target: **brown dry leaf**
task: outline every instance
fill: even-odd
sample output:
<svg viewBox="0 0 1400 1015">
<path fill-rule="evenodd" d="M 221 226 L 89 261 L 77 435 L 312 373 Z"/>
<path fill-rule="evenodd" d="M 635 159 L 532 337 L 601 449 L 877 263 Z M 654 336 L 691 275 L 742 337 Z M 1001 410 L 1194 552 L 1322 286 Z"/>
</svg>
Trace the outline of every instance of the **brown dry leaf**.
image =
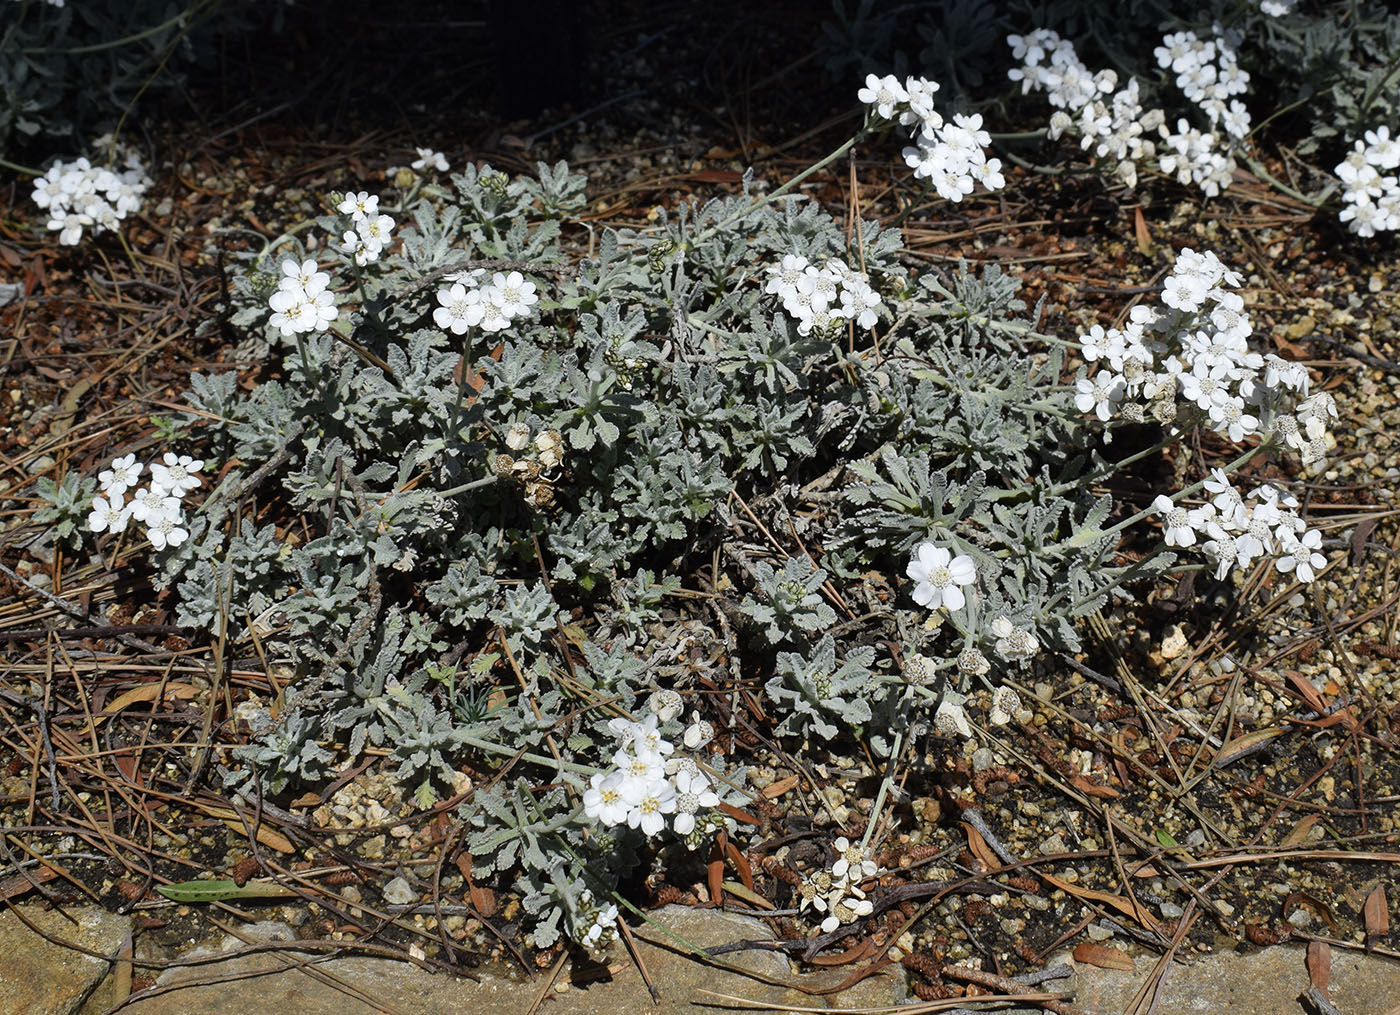
<svg viewBox="0 0 1400 1015">
<path fill-rule="evenodd" d="M 732 805 L 721 802 L 718 807 L 721 812 L 737 821 L 755 826 L 761 826 L 761 821 L 752 815 Z"/>
<path fill-rule="evenodd" d="M 1155 249 L 1151 234 L 1141 208 L 1135 208 L 1134 213 L 1134 225 L 1136 242 L 1139 250 L 1142 255 L 1149 258 L 1153 256 Z"/>
<path fill-rule="evenodd" d="M 960 822 L 961 827 L 965 830 L 970 851 L 987 866 L 989 872 L 1000 869 L 1002 863 L 1000 859 L 973 826 L 966 823 Z"/>
<path fill-rule="evenodd" d="M 1294 891 L 1285 898 L 1282 909 L 1282 918 L 1286 921 L 1293 912 L 1300 906 L 1304 906 L 1310 909 L 1327 923 L 1330 932 L 1334 935 L 1340 933 L 1339 925 L 1328 906 L 1310 893 L 1303 891 Z"/>
<path fill-rule="evenodd" d="M 794 775 L 773 782 L 761 791 L 763 797 L 770 800 L 776 799 L 795 787 L 799 780 L 798 776 Z"/>
<path fill-rule="evenodd" d="M 1313 813 L 1303 817 L 1282 841 L 1279 848 L 1286 849 L 1302 844 L 1306 841 L 1310 832 L 1321 820 L 1321 815 Z"/>
<path fill-rule="evenodd" d="M 1221 747 L 1213 762 L 1216 767 L 1223 768 L 1257 750 L 1274 739 L 1284 734 L 1286 730 L 1280 727 L 1269 727 L 1233 738 Z"/>
<path fill-rule="evenodd" d="M 247 827 L 236 811 L 229 808 L 212 806 L 196 800 L 187 800 L 188 803 L 212 817 L 219 819 L 232 829 L 246 835 Z M 284 854 L 295 853 L 295 848 L 288 838 L 267 824 L 258 824 L 255 831 L 257 840 L 260 844 Z"/>
<path fill-rule="evenodd" d="M 797 987 L 804 993 L 814 996 L 827 996 L 841 993 L 868 977 L 877 973 L 893 962 L 887 956 L 883 956 L 853 971 L 838 984 L 820 989 L 808 989 Z"/>
<path fill-rule="evenodd" d="M 843 952 L 835 955 L 817 955 L 810 960 L 812 965 L 829 967 L 848 964 L 867 957 L 876 949 L 874 938 L 865 938 L 857 944 Z"/>
<path fill-rule="evenodd" d="M 151 682 L 131 689 L 123 693 L 101 711 L 93 715 L 93 726 L 97 727 L 108 718 L 134 703 L 154 701 L 161 690 L 159 682 Z M 165 684 L 164 695 L 188 700 L 198 694 L 198 690 L 191 685 L 178 682 Z"/>
<path fill-rule="evenodd" d="M 1095 966 L 1100 968 L 1135 971 L 1135 963 L 1131 956 L 1119 948 L 1085 942 L 1075 947 L 1072 954 L 1075 961 Z"/>
<path fill-rule="evenodd" d="M 1101 902 L 1114 908 L 1137 921 L 1142 926 L 1154 932 L 1163 933 L 1162 924 L 1151 913 L 1134 900 L 1115 894 L 1072 884 L 1047 873 L 1037 872 L 1039 876 L 1053 885 L 1076 897 Z"/>
<path fill-rule="evenodd" d="M 1094 783 L 1086 777 L 1080 775 L 1072 776 L 1069 783 L 1086 795 L 1091 797 L 1111 799 L 1120 797 L 1121 793 L 1112 787 Z"/>
<path fill-rule="evenodd" d="M 724 845 L 727 841 L 727 835 L 722 831 L 717 834 L 716 839 L 712 846 L 709 859 L 707 863 L 707 886 L 709 890 L 710 902 L 715 905 L 722 905 L 723 901 Z"/>
<path fill-rule="evenodd" d="M 22 895 L 39 885 L 52 880 L 58 876 L 58 872 L 50 867 L 44 866 L 27 873 L 18 874 L 0 881 L 0 901 L 8 900 Z"/>
<path fill-rule="evenodd" d="M 498 903 L 492 890 L 476 885 L 472 877 L 473 856 L 469 853 L 459 853 L 455 859 L 455 864 L 463 877 L 468 889 L 468 901 L 482 917 L 494 915 L 498 909 Z"/>
<path fill-rule="evenodd" d="M 1313 940 L 1309 942 L 1306 954 L 1306 963 L 1311 985 L 1316 988 L 1324 998 L 1328 998 L 1328 988 L 1330 983 L 1331 963 L 1330 946 L 1323 942 Z"/>
<path fill-rule="evenodd" d="M 1388 906 L 1384 886 L 1378 884 L 1368 897 L 1363 907 L 1363 915 L 1366 933 L 1366 943 L 1368 951 L 1374 947 L 1378 940 L 1387 934 L 1389 930 Z"/>
<path fill-rule="evenodd" d="M 745 886 L 750 892 L 754 892 L 754 880 L 751 866 L 744 854 L 733 842 L 728 840 L 726 835 L 725 844 L 725 851 L 728 858 L 735 868 Z"/>
</svg>

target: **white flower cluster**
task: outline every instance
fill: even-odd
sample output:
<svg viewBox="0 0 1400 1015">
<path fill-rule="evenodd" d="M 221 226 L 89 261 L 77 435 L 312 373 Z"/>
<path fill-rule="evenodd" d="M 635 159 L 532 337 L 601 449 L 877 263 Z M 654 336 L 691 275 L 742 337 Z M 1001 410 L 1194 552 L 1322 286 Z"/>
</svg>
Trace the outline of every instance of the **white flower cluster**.
<svg viewBox="0 0 1400 1015">
<path fill-rule="evenodd" d="M 452 283 L 449 288 L 439 289 L 436 294 L 439 305 L 433 312 L 434 322 L 443 330 L 461 336 L 472 326 L 489 333 L 504 330 L 514 319 L 529 315 L 531 306 L 539 302 L 535 284 L 527 280 L 517 271 L 494 273 L 488 283 L 482 284 L 486 269 L 476 269 L 448 275 L 446 280 Z"/>
<path fill-rule="evenodd" d="M 624 824 L 641 829 L 648 838 L 657 834 L 666 826 L 666 815 L 674 815 L 673 828 L 684 837 L 695 830 L 697 813 L 703 808 L 714 808 L 721 802 L 694 760 L 686 757 L 666 758 L 674 752 L 674 745 L 660 736 L 657 725 L 662 720 L 655 710 L 639 723 L 616 717 L 608 725 L 620 741 L 610 771 L 594 774 L 583 798 L 585 815 L 606 826 Z M 713 727 L 698 717 L 685 732 L 684 743 L 694 751 L 713 738 Z M 663 706 L 663 712 L 670 713 L 670 706 Z"/>
<path fill-rule="evenodd" d="M 1079 133 L 1082 149 L 1112 161 L 1112 171 L 1127 187 L 1135 187 L 1140 167 L 1156 156 L 1161 169 L 1183 184 L 1195 184 L 1212 197 L 1230 185 L 1236 165 L 1232 152 L 1250 132 L 1250 118 L 1244 103 L 1232 97 L 1245 92 L 1250 78 L 1237 63 L 1237 40 L 1226 33 L 1205 41 L 1189 30 L 1167 35 L 1154 53 L 1160 66 L 1176 73 L 1176 83 L 1190 101 L 1200 106 L 1210 121 L 1211 132 L 1200 131 L 1181 118 L 1174 132 L 1167 127 L 1162 109 L 1143 110 L 1136 78 L 1119 89 L 1117 75 L 1112 69 L 1093 73 L 1079 60 L 1073 44 L 1049 29 L 1038 29 L 1026 36 L 1012 35 L 1006 38 L 1021 66 L 1013 68 L 1007 76 L 1022 83 L 1023 92 L 1044 91 L 1055 110 L 1047 134 L 1053 140 L 1070 131 Z"/>
<path fill-rule="evenodd" d="M 378 259 L 383 249 L 392 242 L 392 232 L 396 224 L 391 216 L 378 212 L 378 197 L 363 192 L 347 193 L 336 207 L 339 212 L 350 216 L 353 228 L 344 232 L 339 249 L 353 256 L 357 265 L 362 267 Z"/>
<path fill-rule="evenodd" d="M 58 232 L 61 245 L 76 245 L 81 239 L 85 227 L 91 227 L 94 233 L 117 229 L 119 220 L 140 209 L 145 193 L 152 183 L 137 155 L 128 151 L 123 158 L 125 168 L 120 171 L 106 167 L 93 167 L 85 157 L 69 163 L 56 162 L 34 184 L 33 201 L 50 214 L 47 229 Z"/>
<path fill-rule="evenodd" d="M 1258 434 L 1298 450 L 1304 465 L 1320 464 L 1328 449 L 1328 422 L 1338 414 L 1331 396 L 1324 392 L 1309 396 L 1309 377 L 1304 366 L 1249 349 L 1252 325 L 1239 293 L 1231 292 L 1242 280 L 1210 251 L 1199 253 L 1183 248 L 1163 288 L 1165 310 L 1144 305 L 1135 306 L 1123 331 L 1095 326 L 1080 338 L 1082 357 L 1098 372 L 1076 380 L 1076 407 L 1106 422 L 1116 416 L 1135 423 L 1150 419 L 1184 428 L 1201 423 L 1236 444 Z M 1296 546 L 1317 547 L 1321 536 L 1302 535 L 1301 523 L 1291 515 L 1269 540 L 1256 527 L 1251 541 L 1235 547 L 1232 534 L 1250 530 L 1255 508 L 1225 510 L 1217 502 L 1212 511 L 1192 514 L 1174 506 L 1164 495 L 1154 505 L 1170 515 L 1166 533 L 1168 545 L 1195 545 L 1194 533 L 1210 531 L 1214 545 L 1205 551 L 1218 561 L 1226 561 L 1221 576 L 1235 561 L 1246 567 L 1253 558 L 1283 552 L 1291 570 L 1302 560 L 1298 578 L 1310 581 L 1316 564 L 1295 555 Z M 1287 501 L 1267 492 L 1256 495 L 1275 503 L 1260 516 L 1274 526 L 1273 513 Z M 1238 501 L 1222 473 L 1206 484 L 1225 482 L 1215 492 Z"/>
<path fill-rule="evenodd" d="M 1160 159 L 1161 169 L 1183 184 L 1196 183 L 1207 196 L 1214 196 L 1231 184 L 1236 164 L 1231 151 L 1246 139 L 1252 122 L 1246 106 L 1234 96 L 1245 93 L 1250 76 L 1237 65 L 1237 39 L 1232 32 L 1219 34 L 1212 40 L 1201 40 L 1194 32 L 1184 31 L 1163 36 L 1163 45 L 1153 50 L 1160 67 L 1174 71 L 1178 88 L 1208 116 L 1212 129 L 1209 134 L 1193 127 L 1184 119 L 1178 119 L 1176 134 L 1164 127 L 1160 129 L 1167 151 Z"/>
<path fill-rule="evenodd" d="M 1382 171 L 1395 170 L 1400 164 L 1400 142 L 1391 137 L 1388 126 L 1381 126 L 1364 134 L 1365 142 L 1355 140 L 1353 149 L 1334 170 L 1344 186 L 1342 194 L 1345 206 L 1338 216 L 1352 232 L 1369 238 L 1379 231 L 1392 231 L 1400 229 L 1400 181 L 1394 173 L 1382 176 Z"/>
<path fill-rule="evenodd" d="M 1238 66 L 1238 35 L 1232 32 L 1219 32 L 1213 40 L 1202 40 L 1192 31 L 1182 31 L 1163 36 L 1163 45 L 1153 50 L 1158 65 L 1175 73 L 1177 85 L 1190 101 L 1198 105 L 1207 115 L 1213 128 L 1219 126 L 1231 138 L 1242 141 L 1249 133 L 1251 121 L 1247 108 L 1235 96 L 1244 94 L 1248 90 L 1249 74 Z"/>
<path fill-rule="evenodd" d="M 1282 17 L 1292 13 L 1298 0 L 1257 0 L 1257 4 L 1261 12 L 1272 17 Z"/>
<path fill-rule="evenodd" d="M 319 270 L 315 261 L 310 259 L 300 262 L 287 258 L 281 265 L 282 276 L 277 289 L 269 298 L 269 305 L 273 312 L 269 320 L 270 325 L 277 328 L 284 337 L 303 332 L 326 330 L 338 316 L 339 311 L 329 290 L 330 274 Z"/>
<path fill-rule="evenodd" d="M 1229 290 L 1240 286 L 1241 275 L 1227 268 L 1212 251 L 1198 253 L 1184 247 L 1164 284 L 1163 309 L 1144 305 L 1135 306 L 1123 331 L 1095 326 L 1079 338 L 1082 356 L 1095 374 L 1077 379 L 1076 407 L 1106 422 L 1116 415 L 1137 423 L 1150 416 L 1160 422 L 1207 423 L 1211 429 L 1237 443 L 1256 433 L 1274 432 L 1301 453 L 1305 464 L 1320 460 L 1327 448 L 1321 422 L 1310 415 L 1312 430 L 1305 426 L 1308 402 L 1299 403 L 1297 416 L 1283 411 L 1285 394 L 1307 396 L 1310 377 L 1302 365 L 1252 351 L 1247 343 L 1253 329 L 1241 296 Z"/>
<path fill-rule="evenodd" d="M 831 933 L 843 924 L 848 924 L 873 912 L 873 905 L 860 884 L 881 872 L 876 863 L 866 857 L 862 846 L 852 843 L 845 837 L 839 837 L 834 844 L 838 857 L 830 868 L 818 871 L 804 878 L 799 890 L 799 910 L 811 908 L 818 912 L 827 914 L 820 925 L 823 933 Z"/>
<path fill-rule="evenodd" d="M 204 461 L 166 452 L 161 460 L 149 464 L 150 480 L 146 487 L 134 489 L 145 466 L 137 462 L 134 453 L 114 459 L 110 468 L 99 473 L 98 478 L 102 493 L 94 499 L 88 522 L 91 532 L 122 532 L 132 519 L 145 524 L 147 536 L 155 550 L 178 546 L 188 538 L 189 533 L 184 520 L 182 498 L 202 483 L 197 473 L 203 468 Z M 126 495 L 128 490 L 134 490 L 129 501 Z"/>
<path fill-rule="evenodd" d="M 807 337 L 814 329 L 819 335 L 829 330 L 842 320 L 852 320 L 861 328 L 873 328 L 883 303 L 880 295 L 870 284 L 867 276 L 854 270 L 839 258 L 828 258 L 820 269 L 800 254 L 784 255 L 780 264 L 768 268 L 769 279 L 764 292 L 778 296 L 788 314 L 798 321 L 798 333 Z"/>
<path fill-rule="evenodd" d="M 591 890 L 585 888 L 579 895 L 579 911 L 574 920 L 575 935 L 578 943 L 595 954 L 601 951 L 616 935 L 617 906 L 612 903 L 600 906 L 596 901 Z"/>
<path fill-rule="evenodd" d="M 907 576 L 917 582 L 912 596 L 919 605 L 934 609 L 944 606 L 951 610 L 961 609 L 967 601 L 961 587 L 974 584 L 976 580 L 975 564 L 970 556 L 960 554 L 954 557 L 948 549 L 926 542 L 916 547 L 914 555 L 906 569 Z"/>
<path fill-rule="evenodd" d="M 910 129 L 913 145 L 904 148 L 902 154 L 917 179 L 928 179 L 938 194 L 946 200 L 958 202 L 979 183 L 990 192 L 1005 186 L 1000 159 L 987 157 L 985 149 L 991 142 L 990 134 L 983 129 L 982 116 L 957 114 L 948 123 L 934 108 L 933 97 L 941 85 L 925 78 L 909 76 L 902 85 L 894 75 L 881 76 L 869 74 L 864 88 L 858 90 L 858 99 L 873 107 L 874 115 L 888 120 L 897 118 L 902 125 Z"/>
<path fill-rule="evenodd" d="M 1216 566 L 1215 577 L 1222 580 L 1233 568 L 1247 569 L 1256 558 L 1274 557 L 1276 570 L 1283 573 L 1292 572 L 1299 582 L 1311 583 L 1328 562 L 1320 551 L 1321 533 L 1315 529 L 1308 529 L 1296 510 L 1300 504 L 1295 497 L 1267 483 L 1254 488 L 1247 500 L 1232 487 L 1224 470 L 1214 469 L 1204 487 L 1211 497 L 1201 507 L 1187 510 L 1160 494 L 1152 504 L 1162 516 L 1166 544 L 1181 547 L 1197 545 L 1198 537 L 1205 537 L 1200 548 Z"/>
<path fill-rule="evenodd" d="M 1024 62 L 1007 73 L 1010 79 L 1022 82 L 1022 92 L 1043 91 L 1054 108 L 1047 135 L 1054 141 L 1067 132 L 1078 131 L 1082 149 L 1113 161 L 1112 173 L 1130 188 L 1136 185 L 1139 166 L 1156 155 L 1152 136 L 1164 122 L 1161 110 L 1144 111 L 1140 102 L 1139 87 L 1135 77 L 1120 89 L 1115 71 L 1107 70 L 1094 74 L 1079 60 L 1073 44 L 1049 29 L 1038 29 L 1026 36 L 1012 35 L 1006 38 L 1015 58 Z"/>
</svg>

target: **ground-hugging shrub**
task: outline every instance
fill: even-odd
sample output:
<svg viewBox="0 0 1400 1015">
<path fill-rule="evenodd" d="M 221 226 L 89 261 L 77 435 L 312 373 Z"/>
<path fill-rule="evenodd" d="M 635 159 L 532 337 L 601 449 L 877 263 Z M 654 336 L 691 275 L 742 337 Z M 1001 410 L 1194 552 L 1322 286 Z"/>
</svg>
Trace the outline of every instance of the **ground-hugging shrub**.
<svg viewBox="0 0 1400 1015">
<path fill-rule="evenodd" d="M 234 752 L 232 782 L 250 794 L 322 778 L 369 745 L 383 748 L 424 807 L 453 782 L 457 763 L 507 773 L 462 804 L 478 875 L 515 878 L 541 946 L 564 934 L 595 947 L 611 934 L 606 896 L 663 833 L 694 845 L 733 822 L 716 805 L 745 803 L 742 766 L 708 748 L 714 729 L 648 676 L 648 627 L 719 550 L 739 594 L 735 647 L 772 664 L 765 690 L 775 732 L 792 746 L 858 737 L 886 757 L 920 724 L 966 733 L 960 694 L 1034 662 L 1041 647 L 1076 648 L 1079 619 L 1163 572 L 1199 540 L 1217 576 L 1264 557 L 1310 581 L 1322 558 L 1279 489 L 1235 494 L 1227 472 L 1268 447 L 1319 455 L 1330 403 L 1306 396 L 1307 373 L 1251 347 L 1234 274 L 1211 254 L 1182 251 L 1159 309 L 1141 307 L 1124 329 L 1067 340 L 1039 332 L 1011 277 L 995 268 L 911 277 L 900 262 L 900 234 L 867 220 L 852 231 L 786 185 L 766 191 L 746 176 L 740 193 L 663 212 L 651 230 L 582 230 L 586 181 L 560 164 L 514 180 L 484 165 L 439 180 L 405 170 L 386 193 L 326 195 L 322 217 L 253 255 L 232 283 L 231 320 L 275 349 L 279 375 L 244 394 L 232 373 L 193 378 L 186 433 L 217 482 L 178 499 L 158 474 L 141 490 L 134 460 L 112 464 L 89 527 L 114 529 L 127 490 L 183 533 L 155 553 L 158 586 L 174 588 L 178 622 L 257 647 L 295 673 L 282 701 L 242 708 L 254 736 Z M 938 115 L 931 81 L 871 79 L 862 92 L 873 127 L 899 122 L 912 136 L 904 158 L 940 194 L 996 185 L 975 121 Z M 1159 449 L 1204 430 L 1242 448 L 1206 485 L 1213 498 L 1187 508 L 1202 482 L 1137 505 L 1100 492 Z M 734 538 L 735 504 L 794 504 L 808 488 L 830 488 L 825 520 L 806 525 L 802 552 L 779 526 L 762 553 Z M 864 844 L 852 846 L 802 898 L 830 924 L 866 914 Z M 860 618 L 846 608 L 873 569 L 910 578 L 898 599 Z M 1165 537 L 1131 559 L 1118 555 L 1123 532 L 1160 513 Z M 55 515 L 87 510 L 80 484 L 53 498 Z M 1119 453 L 1124 430 L 1141 450 Z"/>
</svg>

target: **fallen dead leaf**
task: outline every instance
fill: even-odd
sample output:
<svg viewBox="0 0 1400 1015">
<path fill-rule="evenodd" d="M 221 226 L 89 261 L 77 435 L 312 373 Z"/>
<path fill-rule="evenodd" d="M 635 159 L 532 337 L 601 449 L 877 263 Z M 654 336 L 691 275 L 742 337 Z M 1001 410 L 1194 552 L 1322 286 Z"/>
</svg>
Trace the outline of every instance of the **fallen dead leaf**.
<svg viewBox="0 0 1400 1015">
<path fill-rule="evenodd" d="M 1317 941 L 1310 941 L 1307 948 L 1306 961 L 1311 985 L 1319 990 L 1324 998 L 1328 998 L 1328 988 L 1330 983 L 1331 961 L 1330 946 L 1323 942 Z"/>
<path fill-rule="evenodd" d="M 776 781 L 763 788 L 761 793 L 764 798 L 771 800 L 776 799 L 795 787 L 799 781 L 799 776 L 793 775 Z"/>
<path fill-rule="evenodd" d="M 1366 935 L 1366 944 L 1368 951 L 1374 948 L 1379 939 L 1386 935 L 1389 930 L 1388 906 L 1384 886 L 1378 884 L 1369 895 L 1363 907 L 1363 913 Z"/>
<path fill-rule="evenodd" d="M 1076 946 L 1072 953 L 1073 957 L 1076 961 L 1102 968 L 1135 971 L 1135 963 L 1131 956 L 1119 948 L 1086 942 Z"/>
<path fill-rule="evenodd" d="M 1068 882 L 1046 873 L 1036 872 L 1047 882 L 1078 898 L 1096 901 L 1106 904 L 1131 917 L 1144 927 L 1154 932 L 1163 933 L 1162 924 L 1151 913 L 1135 900 L 1111 893 L 1082 887 Z"/>
<path fill-rule="evenodd" d="M 134 703 L 154 701 L 163 690 L 158 682 L 151 682 L 131 689 L 120 695 L 101 711 L 93 715 L 93 726 L 97 727 L 108 718 Z M 165 685 L 163 695 L 182 699 L 190 699 L 198 694 L 198 690 L 191 685 L 178 682 L 172 682 Z"/>
</svg>

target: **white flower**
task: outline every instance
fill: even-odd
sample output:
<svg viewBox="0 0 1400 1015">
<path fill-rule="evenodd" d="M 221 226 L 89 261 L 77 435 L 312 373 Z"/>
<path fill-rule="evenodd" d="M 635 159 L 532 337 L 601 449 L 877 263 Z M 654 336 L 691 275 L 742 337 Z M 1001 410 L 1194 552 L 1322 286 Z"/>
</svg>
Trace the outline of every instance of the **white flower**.
<svg viewBox="0 0 1400 1015">
<path fill-rule="evenodd" d="M 110 469 L 100 472 L 98 476 L 99 483 L 104 493 L 115 499 L 120 500 L 128 490 L 135 485 L 144 466 L 136 462 L 135 453 L 114 459 Z"/>
<path fill-rule="evenodd" d="M 715 732 L 713 724 L 701 718 L 697 712 L 692 722 L 686 729 L 682 739 L 686 748 L 693 751 L 705 746 L 714 739 Z"/>
<path fill-rule="evenodd" d="M 1164 540 L 1168 546 L 1193 546 L 1196 541 L 1196 531 L 1191 522 L 1190 514 L 1187 509 L 1175 504 L 1165 495 L 1158 495 L 1153 502 L 1153 507 L 1164 516 L 1163 521 Z"/>
<path fill-rule="evenodd" d="M 683 700 L 679 694 L 673 690 L 667 689 L 654 691 L 648 698 L 648 708 L 660 722 L 669 722 L 679 717 L 683 710 L 684 704 Z"/>
<path fill-rule="evenodd" d="M 449 330 L 458 335 L 464 334 L 469 328 L 481 323 L 485 313 L 485 306 L 480 290 L 469 290 L 460 283 L 455 283 L 450 288 L 437 290 L 436 297 L 440 306 L 433 311 L 433 318 L 436 324 L 444 330 Z"/>
<path fill-rule="evenodd" d="M 630 806 L 623 798 L 620 790 L 622 778 L 618 772 L 598 773 L 592 776 L 589 789 L 585 791 L 583 797 L 585 812 L 587 816 L 606 825 L 616 825 L 626 820 Z"/>
<path fill-rule="evenodd" d="M 310 326 L 309 330 L 325 331 L 337 318 L 339 313 L 338 308 L 335 304 L 333 295 L 328 289 L 322 288 L 314 292 L 307 291 L 306 310 L 306 319 Z"/>
<path fill-rule="evenodd" d="M 354 230 L 349 230 L 344 233 L 339 249 L 345 253 L 353 255 L 357 265 L 364 266 L 378 257 L 378 249 L 371 251 L 366 247 L 359 233 Z"/>
<path fill-rule="evenodd" d="M 619 749 L 612 759 L 621 777 L 620 790 L 627 799 L 633 800 L 656 780 L 664 778 L 664 760 L 661 755 L 648 753 L 636 754 L 624 747 Z"/>
<path fill-rule="evenodd" d="M 852 886 L 865 879 L 874 876 L 878 870 L 878 865 L 872 860 L 866 858 L 863 848 L 858 844 L 853 844 L 845 836 L 836 838 L 834 845 L 838 857 L 830 869 L 832 878 L 839 882 L 845 882 L 847 886 Z"/>
<path fill-rule="evenodd" d="M 976 579 L 975 565 L 970 557 L 963 554 L 953 557 L 948 549 L 925 542 L 919 545 L 906 570 L 906 575 L 917 582 L 912 596 L 919 605 L 935 609 L 944 606 L 955 611 L 965 606 L 965 595 L 959 587 L 973 584 Z"/>
<path fill-rule="evenodd" d="M 70 212 L 52 217 L 47 224 L 49 230 L 59 232 L 59 242 L 64 245 L 76 245 L 81 239 L 83 227 L 93 224 L 93 220 L 89 215 L 75 212 Z"/>
<path fill-rule="evenodd" d="M 870 285 L 857 280 L 847 280 L 840 293 L 842 316 L 850 318 L 861 328 L 872 328 L 878 320 L 877 311 L 882 305 L 881 297 Z"/>
<path fill-rule="evenodd" d="M 1292 571 L 1300 582 L 1309 583 L 1315 580 L 1317 573 L 1327 566 L 1327 558 L 1320 552 L 1321 536 L 1320 530 L 1312 529 L 1307 531 L 1300 537 L 1286 531 L 1281 542 L 1285 555 L 1279 557 L 1275 563 L 1277 570 L 1284 573 Z"/>
<path fill-rule="evenodd" d="M 767 268 L 770 277 L 765 286 L 765 293 L 777 295 L 780 299 L 786 301 L 790 293 L 795 293 L 797 285 L 809 263 L 804 256 L 793 254 L 784 255 L 781 264 Z"/>
<path fill-rule="evenodd" d="M 340 212 L 351 216 L 354 221 L 359 222 L 377 215 L 378 211 L 378 196 L 372 196 L 363 191 L 358 193 L 348 192 L 342 201 L 337 207 Z"/>
<path fill-rule="evenodd" d="M 167 490 L 170 496 L 180 498 L 201 485 L 201 479 L 197 474 L 204 466 L 203 460 L 196 460 L 187 455 L 179 456 L 172 452 L 166 452 L 161 463 L 153 463 L 150 467 L 152 482 Z"/>
<path fill-rule="evenodd" d="M 702 808 L 716 807 L 720 802 L 719 796 L 710 789 L 708 779 L 702 774 L 681 770 L 673 777 L 676 795 L 674 829 L 678 834 L 687 835 L 694 830 L 695 814 Z"/>
<path fill-rule="evenodd" d="M 1021 708 L 1021 700 L 1017 692 L 1010 687 L 1002 686 L 995 689 L 992 696 L 992 706 L 989 717 L 989 721 L 993 726 L 1005 725 Z"/>
<path fill-rule="evenodd" d="M 395 224 L 393 219 L 387 215 L 371 215 L 358 221 L 356 228 L 366 248 L 374 248 L 376 258 L 379 252 L 392 241 L 392 231 Z"/>
<path fill-rule="evenodd" d="M 1032 630 L 1017 628 L 1006 616 L 999 616 L 992 621 L 991 630 L 996 637 L 995 650 L 1002 656 L 1010 661 L 1022 662 L 1035 656 L 1039 650 L 1039 642 Z"/>
<path fill-rule="evenodd" d="M 538 302 L 535 284 L 524 279 L 519 271 L 511 271 L 508 275 L 498 272 L 493 275 L 491 288 L 487 291 L 490 302 L 499 307 L 502 315 L 509 319 L 527 314 L 530 306 Z"/>
<path fill-rule="evenodd" d="M 317 307 L 301 288 L 288 288 L 275 291 L 269 299 L 269 305 L 274 312 L 269 319 L 269 324 L 277 328 L 284 337 L 297 333 L 315 329 L 318 318 Z"/>
<path fill-rule="evenodd" d="M 411 168 L 420 171 L 431 167 L 440 172 L 447 172 L 450 167 L 443 153 L 424 147 L 416 147 L 416 151 L 419 157 L 411 163 Z"/>
<path fill-rule="evenodd" d="M 123 531 L 130 516 L 130 512 L 124 502 L 121 493 L 110 496 L 99 496 L 94 499 L 88 522 L 90 532 L 99 533 L 105 530 L 115 533 Z"/>
<path fill-rule="evenodd" d="M 874 105 L 879 116 L 885 119 L 892 119 L 895 105 L 908 101 L 909 95 L 896 77 L 888 75 L 882 78 L 872 73 L 867 76 L 865 86 L 858 91 L 857 96 L 862 103 Z"/>
<path fill-rule="evenodd" d="M 660 778 L 630 793 L 623 792 L 631 805 L 627 817 L 628 825 L 633 828 L 640 827 L 649 838 L 661 831 L 665 824 L 664 814 L 673 813 L 677 808 L 676 789 L 668 779 Z"/>
<path fill-rule="evenodd" d="M 281 265 L 282 277 L 279 282 L 279 289 L 298 290 L 309 293 L 318 292 L 326 288 L 330 282 L 330 274 L 318 270 L 316 261 L 309 259 L 299 263 L 293 259 L 285 259 Z"/>
<path fill-rule="evenodd" d="M 1094 412 L 1101 421 L 1107 422 L 1117 409 L 1125 394 L 1126 386 L 1122 375 L 1106 370 L 1100 370 L 1092 380 L 1086 377 L 1077 380 L 1075 402 L 1077 408 L 1082 412 Z"/>
<path fill-rule="evenodd" d="M 148 525 L 154 524 L 157 519 L 166 514 L 172 514 L 178 517 L 180 512 L 180 500 L 170 495 L 165 488 L 153 483 L 152 485 L 137 491 L 127 508 L 132 517 Z"/>
<path fill-rule="evenodd" d="M 162 550 L 168 547 L 177 547 L 187 539 L 190 533 L 185 529 L 177 506 L 175 510 L 168 510 L 153 520 L 149 516 L 146 520 L 147 535 L 153 547 L 157 550 Z"/>
</svg>

